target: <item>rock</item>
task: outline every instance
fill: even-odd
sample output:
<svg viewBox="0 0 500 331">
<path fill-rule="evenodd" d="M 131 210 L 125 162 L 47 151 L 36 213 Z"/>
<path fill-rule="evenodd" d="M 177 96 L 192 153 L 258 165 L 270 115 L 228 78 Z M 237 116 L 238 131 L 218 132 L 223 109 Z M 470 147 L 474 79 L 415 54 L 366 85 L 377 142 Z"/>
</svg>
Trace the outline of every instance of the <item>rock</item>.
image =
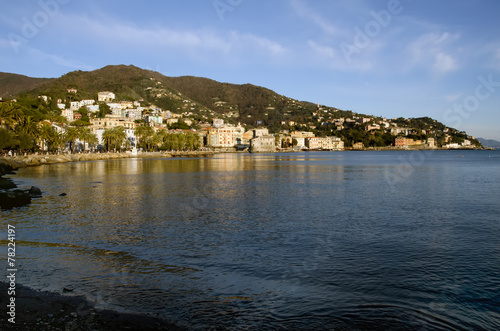
<svg viewBox="0 0 500 331">
<path fill-rule="evenodd" d="M 12 180 L 8 179 L 9 178 L 4 178 L 0 177 L 0 189 L 6 190 L 10 190 L 11 189 L 17 188 L 16 184 L 13 183 Z"/>
<path fill-rule="evenodd" d="M 63 197 L 68 195 L 66 193 L 62 193 L 58 196 Z"/>
<path fill-rule="evenodd" d="M 28 194 L 32 197 L 41 197 L 42 195 L 42 191 L 37 187 L 33 186 L 29 189 Z"/>
<path fill-rule="evenodd" d="M 0 209 L 11 209 L 15 207 L 22 207 L 31 204 L 31 196 L 27 192 L 18 190 L 2 192 L 0 194 Z"/>
<path fill-rule="evenodd" d="M 14 167 L 11 165 L 6 163 L 0 162 L 0 176 L 2 176 L 6 174 L 14 174 L 13 169 L 14 171 Z"/>
</svg>

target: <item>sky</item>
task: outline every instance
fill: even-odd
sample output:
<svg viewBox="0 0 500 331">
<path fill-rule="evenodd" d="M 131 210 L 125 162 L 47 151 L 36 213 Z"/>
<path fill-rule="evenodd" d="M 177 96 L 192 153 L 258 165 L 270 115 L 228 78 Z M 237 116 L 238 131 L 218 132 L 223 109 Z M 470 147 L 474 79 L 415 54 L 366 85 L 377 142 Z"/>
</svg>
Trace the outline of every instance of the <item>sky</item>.
<svg viewBox="0 0 500 331">
<path fill-rule="evenodd" d="M 113 64 L 130 64 L 172 76 L 194 75 L 237 84 L 249 83 L 266 87 L 291 98 L 387 118 L 428 116 L 476 137 L 500 140 L 500 1 L 494 0 L 178 0 L 145 1 L 106 0 L 3 1 L 0 16 L 0 71 L 21 74 L 33 77 L 59 77 L 73 70 L 89 71 Z"/>
</svg>

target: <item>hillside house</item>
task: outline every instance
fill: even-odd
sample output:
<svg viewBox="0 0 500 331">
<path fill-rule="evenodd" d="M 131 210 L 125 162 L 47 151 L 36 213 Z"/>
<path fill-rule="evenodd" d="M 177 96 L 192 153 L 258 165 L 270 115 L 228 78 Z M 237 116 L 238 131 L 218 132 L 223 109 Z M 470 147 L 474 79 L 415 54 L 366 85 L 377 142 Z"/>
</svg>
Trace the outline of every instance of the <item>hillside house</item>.
<svg viewBox="0 0 500 331">
<path fill-rule="evenodd" d="M 98 101 L 101 102 L 110 102 L 114 101 L 116 97 L 114 93 L 106 91 L 104 92 L 99 92 L 98 95 Z"/>
</svg>

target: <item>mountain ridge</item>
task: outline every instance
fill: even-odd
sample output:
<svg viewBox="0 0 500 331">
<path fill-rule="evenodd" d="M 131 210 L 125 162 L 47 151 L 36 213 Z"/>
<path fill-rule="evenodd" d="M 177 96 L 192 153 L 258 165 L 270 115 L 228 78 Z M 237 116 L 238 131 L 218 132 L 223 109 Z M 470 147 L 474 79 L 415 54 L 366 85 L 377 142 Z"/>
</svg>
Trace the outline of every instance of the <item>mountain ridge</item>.
<svg viewBox="0 0 500 331">
<path fill-rule="evenodd" d="M 237 117 L 242 122 L 248 124 L 254 124 L 261 119 L 267 125 L 271 125 L 285 117 L 283 113 L 287 111 L 287 104 L 295 102 L 298 106 L 293 109 L 292 120 L 305 121 L 307 114 L 314 108 L 312 103 L 301 102 L 279 94 L 267 88 L 249 84 L 242 84 L 222 83 L 208 78 L 191 76 L 168 77 L 158 72 L 142 69 L 132 65 L 110 65 L 93 71 L 72 71 L 58 78 L 35 84 L 19 91 L 18 94 L 29 94 L 33 96 L 48 94 L 52 97 L 63 100 L 69 97 L 73 100 L 88 98 L 95 98 L 98 91 L 111 91 L 116 94 L 118 100 L 137 99 L 144 99 L 148 104 L 152 104 L 174 111 L 180 109 L 184 99 L 189 99 L 201 105 L 218 113 L 234 113 L 233 117 Z M 268 106 L 276 109 L 268 118 L 260 119 L 261 115 L 265 113 Z M 74 88 L 78 89 L 78 94 L 69 96 L 65 91 L 69 88 Z"/>
<path fill-rule="evenodd" d="M 477 139 L 484 147 L 491 148 L 500 149 L 500 141 L 489 139 L 481 138 L 477 138 Z"/>
</svg>

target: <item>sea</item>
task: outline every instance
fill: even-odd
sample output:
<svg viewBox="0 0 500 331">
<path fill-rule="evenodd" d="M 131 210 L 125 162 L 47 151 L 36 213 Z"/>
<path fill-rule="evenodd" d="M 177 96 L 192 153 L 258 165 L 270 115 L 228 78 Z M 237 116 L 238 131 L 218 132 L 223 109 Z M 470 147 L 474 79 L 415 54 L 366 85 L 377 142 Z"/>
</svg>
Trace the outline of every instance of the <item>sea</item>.
<svg viewBox="0 0 500 331">
<path fill-rule="evenodd" d="M 16 226 L 18 283 L 40 290 L 86 296 L 99 309 L 148 314 L 166 319 L 190 330 L 500 330 L 500 151 L 377 151 L 313 152 L 262 154 L 221 154 L 207 158 L 141 158 L 56 164 L 22 169 L 11 177 L 21 188 L 40 187 L 44 195 L 28 206 L 0 212 L 5 229 L 0 238 L 6 247 L 7 223 Z"/>
</svg>

